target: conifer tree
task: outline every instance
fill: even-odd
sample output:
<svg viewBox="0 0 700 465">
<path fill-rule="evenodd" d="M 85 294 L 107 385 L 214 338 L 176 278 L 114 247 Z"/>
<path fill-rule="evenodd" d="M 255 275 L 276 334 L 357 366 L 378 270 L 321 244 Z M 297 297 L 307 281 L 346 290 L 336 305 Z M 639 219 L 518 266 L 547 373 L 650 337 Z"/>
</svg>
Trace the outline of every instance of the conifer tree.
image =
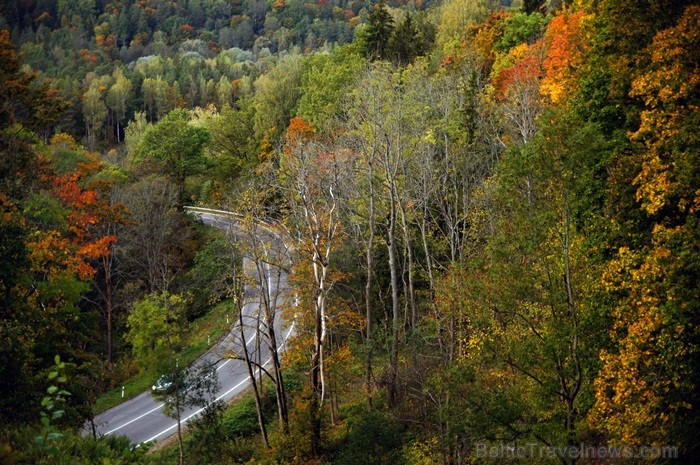
<svg viewBox="0 0 700 465">
<path fill-rule="evenodd" d="M 410 14 L 408 12 L 401 23 L 399 23 L 395 29 L 390 42 L 389 52 L 394 60 L 400 64 L 405 65 L 410 63 L 418 56 L 424 53 L 424 46 L 422 38 Z"/>
<path fill-rule="evenodd" d="M 393 19 L 389 13 L 383 0 L 380 0 L 373 8 L 368 18 L 368 23 L 365 46 L 365 54 L 372 60 L 382 60 L 387 58 L 390 50 L 389 44 L 394 30 L 394 23 Z"/>
</svg>

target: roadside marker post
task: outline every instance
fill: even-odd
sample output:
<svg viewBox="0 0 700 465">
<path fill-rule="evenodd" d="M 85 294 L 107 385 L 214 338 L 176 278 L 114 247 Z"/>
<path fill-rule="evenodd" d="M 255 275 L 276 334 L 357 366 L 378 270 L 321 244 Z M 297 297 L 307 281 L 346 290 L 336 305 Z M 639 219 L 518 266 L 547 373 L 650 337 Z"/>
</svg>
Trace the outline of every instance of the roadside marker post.
<svg viewBox="0 0 700 465">
<path fill-rule="evenodd" d="M 121 397 L 124 398 L 125 394 L 125 387 L 123 384 L 121 391 Z"/>
</svg>

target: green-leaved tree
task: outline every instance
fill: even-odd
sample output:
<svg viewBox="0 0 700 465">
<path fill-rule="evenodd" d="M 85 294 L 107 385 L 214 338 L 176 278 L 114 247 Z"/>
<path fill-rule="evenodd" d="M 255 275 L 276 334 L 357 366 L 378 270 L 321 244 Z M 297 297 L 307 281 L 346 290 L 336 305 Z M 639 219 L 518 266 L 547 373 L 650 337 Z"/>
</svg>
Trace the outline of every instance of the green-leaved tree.
<svg viewBox="0 0 700 465">
<path fill-rule="evenodd" d="M 156 124 L 147 128 L 141 140 L 139 148 L 140 158 L 153 160 L 162 165 L 164 170 L 178 188 L 178 205 L 183 206 L 185 199 L 185 182 L 188 177 L 200 173 L 204 167 L 204 148 L 211 138 L 210 132 L 205 128 L 194 126 L 191 122 L 191 116 L 189 111 L 185 109 L 177 109 L 172 111 Z"/>
</svg>

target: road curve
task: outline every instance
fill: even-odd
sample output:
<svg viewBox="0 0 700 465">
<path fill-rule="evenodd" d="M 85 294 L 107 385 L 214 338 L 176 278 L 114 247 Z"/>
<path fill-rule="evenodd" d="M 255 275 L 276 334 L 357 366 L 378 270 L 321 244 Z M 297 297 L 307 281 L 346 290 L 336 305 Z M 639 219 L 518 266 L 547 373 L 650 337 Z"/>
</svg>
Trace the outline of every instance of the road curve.
<svg viewBox="0 0 700 465">
<path fill-rule="evenodd" d="M 108 435 L 112 434 L 126 436 L 132 444 L 160 441 L 175 433 L 177 426 L 176 421 L 163 413 L 163 402 L 153 397 L 150 392 L 145 392 L 96 416 L 94 420 L 97 435 Z M 224 353 L 238 353 L 241 347 L 241 341 L 237 318 L 233 318 L 230 332 L 195 363 L 215 362 L 220 388 L 216 395 L 216 400 L 226 401 L 234 397 L 248 388 L 250 381 L 247 368 L 241 360 L 221 359 Z M 203 223 L 226 231 L 233 234 L 240 231 L 240 217 L 230 212 L 190 207 L 186 207 L 187 211 Z M 259 324 L 264 324 L 258 316 L 260 306 L 255 289 L 247 288 L 246 293 L 247 298 L 243 309 L 245 342 L 250 352 L 254 352 L 256 344 L 256 332 Z M 269 293 L 277 293 L 283 300 L 288 293 L 287 274 L 283 267 L 276 268 L 272 265 L 266 265 L 266 276 Z M 260 223 L 255 233 L 256 239 L 267 245 L 270 250 L 286 249 L 284 242 L 270 226 Z M 276 317 L 277 351 L 283 350 L 287 340 L 294 330 L 294 324 L 286 326 Z M 183 425 L 198 415 L 203 409 L 195 407 L 183 410 L 181 417 Z M 271 354 L 264 343 L 255 357 L 265 365 L 271 362 Z M 253 270 L 244 258 L 244 269 L 248 274 Z M 90 435 L 91 429 L 86 425 L 83 432 Z"/>
</svg>

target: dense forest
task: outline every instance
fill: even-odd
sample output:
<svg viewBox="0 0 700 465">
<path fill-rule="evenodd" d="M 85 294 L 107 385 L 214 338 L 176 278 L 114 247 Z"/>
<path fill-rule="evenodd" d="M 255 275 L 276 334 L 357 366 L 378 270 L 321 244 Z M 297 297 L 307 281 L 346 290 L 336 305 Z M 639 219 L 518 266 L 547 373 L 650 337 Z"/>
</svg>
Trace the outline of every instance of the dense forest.
<svg viewBox="0 0 700 465">
<path fill-rule="evenodd" d="M 0 6 L 0 463 L 270 463 L 406 464 L 659 462 L 694 463 L 700 429 L 700 209 L 700 4 L 682 0 L 401 0 L 372 2 L 368 0 L 17 0 Z M 154 377 L 153 366 L 187 348 L 184 334 L 222 305 L 239 302 L 242 243 L 192 220 L 184 207 L 190 205 L 225 209 L 275 225 L 294 242 L 290 280 L 296 301 L 270 309 L 298 326 L 270 381 L 251 388 L 255 395 L 227 408 L 217 405 L 191 427 L 181 450 L 133 448 L 121 437 L 94 438 L 79 432 L 101 409 L 99 400 L 135 376 Z"/>
</svg>

